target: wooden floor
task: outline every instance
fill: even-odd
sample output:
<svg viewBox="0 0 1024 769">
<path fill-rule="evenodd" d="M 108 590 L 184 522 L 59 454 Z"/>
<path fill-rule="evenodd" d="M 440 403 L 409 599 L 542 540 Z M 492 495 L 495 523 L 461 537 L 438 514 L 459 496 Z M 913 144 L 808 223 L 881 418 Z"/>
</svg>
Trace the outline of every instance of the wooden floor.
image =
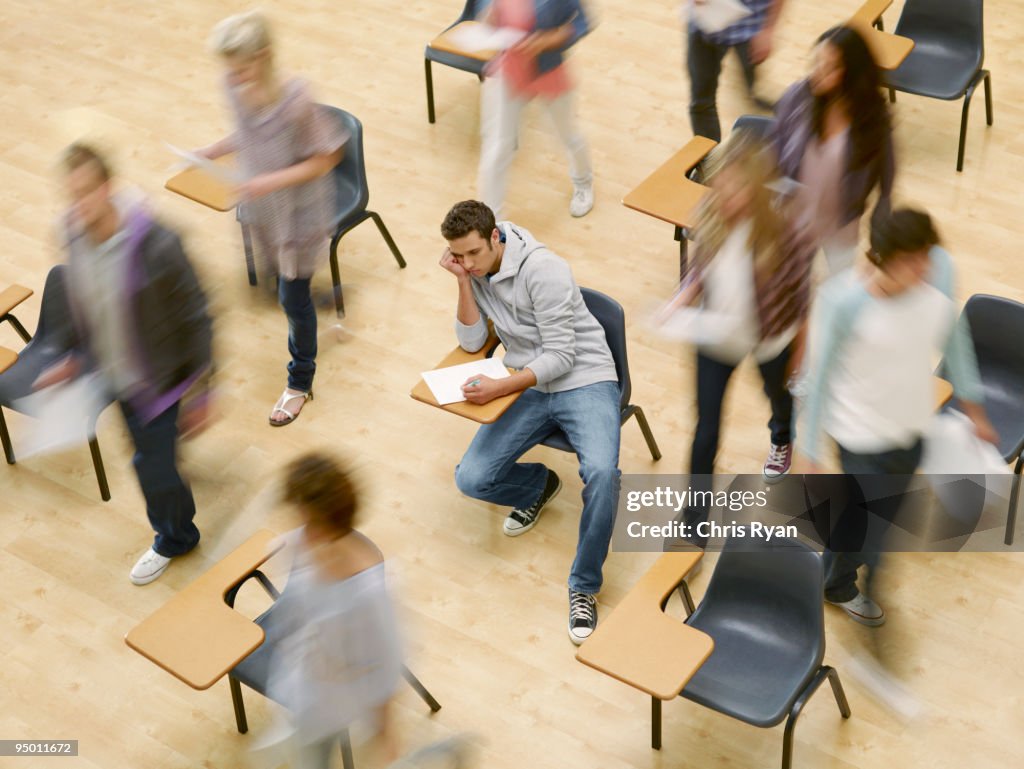
<svg viewBox="0 0 1024 769">
<path fill-rule="evenodd" d="M 284 385 L 286 320 L 267 298 L 247 285 L 235 221 L 161 190 L 173 161 L 161 141 L 188 147 L 210 142 L 229 128 L 215 64 L 203 49 L 208 29 L 236 3 L 6 0 L 0 11 L 0 280 L 41 288 L 47 267 L 60 259 L 52 222 L 63 206 L 54 160 L 69 141 L 87 136 L 110 150 L 123 176 L 147 190 L 163 218 L 180 228 L 213 302 L 219 367 L 218 424 L 181 450 L 200 510 L 203 544 L 150 587 L 133 587 L 126 573 L 151 540 L 121 417 L 111 408 L 98 427 L 114 499 L 101 504 L 86 448 L 0 468 L 0 738 L 79 739 L 81 755 L 60 766 L 176 768 L 241 766 L 254 737 L 235 733 L 227 684 L 195 693 L 124 646 L 123 634 L 260 525 L 283 531 L 292 521 L 263 491 L 290 457 L 309 446 L 334 446 L 359 466 L 369 503 L 364 528 L 386 552 L 407 625 L 410 665 L 445 707 L 431 718 L 411 691 L 401 691 L 399 719 L 410 745 L 464 730 L 477 735 L 479 767 L 772 767 L 780 760 L 781 730 L 759 731 L 681 700 L 666 704 L 664 750 L 650 750 L 647 698 L 575 662 L 566 634 L 565 579 L 573 553 L 580 503 L 575 458 L 545 450 L 530 452 L 559 471 L 567 486 L 534 532 L 517 540 L 501 536 L 502 510 L 459 496 L 451 472 L 474 431 L 471 424 L 416 403 L 407 396 L 419 373 L 453 345 L 454 282 L 436 266 L 442 247 L 438 224 L 451 203 L 474 195 L 478 145 L 478 83 L 468 74 L 435 66 L 437 123 L 427 124 L 421 58 L 423 44 L 457 16 L 460 0 L 377 0 L 353 4 L 296 0 L 266 5 L 277 24 L 281 66 L 308 76 L 321 100 L 344 107 L 363 119 L 372 208 L 380 212 L 410 264 L 401 272 L 369 223 L 345 237 L 340 251 L 348 317 L 340 327 L 327 306 L 322 307 L 317 395 L 297 423 L 279 431 L 266 426 L 267 411 Z M 692 354 L 645 331 L 644 312 L 671 290 L 677 267 L 671 228 L 620 206 L 620 198 L 690 136 L 678 0 L 594 2 L 601 23 L 573 58 L 596 173 L 597 208 L 582 221 L 567 215 L 570 186 L 562 153 L 539 112 L 531 111 L 521 133 L 509 196 L 509 214 L 570 261 L 579 283 L 612 293 L 626 307 L 635 401 L 645 408 L 665 456 L 653 465 L 634 423 L 623 428 L 623 472 L 681 472 L 692 433 Z M 928 717 L 907 727 L 882 710 L 847 676 L 853 718 L 842 722 L 826 689 L 811 702 L 797 728 L 796 768 L 1017 767 L 1024 752 L 1023 558 L 1016 553 L 894 558 L 884 642 L 928 707 Z M 931 209 L 959 266 L 961 297 L 982 291 L 1024 300 L 1020 264 L 1024 123 L 1021 35 L 1024 7 L 1013 0 L 989 0 L 985 64 L 993 73 L 996 124 L 986 128 L 981 94 L 975 99 L 963 174 L 954 173 L 960 104 L 902 96 L 897 105 L 900 198 Z M 857 0 L 788 1 L 773 56 L 761 71 L 761 89 L 773 98 L 804 72 L 812 38 L 856 8 Z M 767 449 L 767 409 L 751 371 L 744 368 L 731 391 L 720 469 L 757 472 Z M 607 561 L 601 611 L 609 612 L 653 557 L 615 552 Z M 841 671 L 865 641 L 860 628 L 828 609 L 828 661 Z M 725 124 L 746 110 L 736 60 L 730 56 L 719 95 Z M 254 731 L 267 722 L 270 710 L 256 695 L 248 697 Z M 381 765 L 367 748 L 356 747 L 360 767 Z M 38 293 L 21 312 L 31 329 L 38 309 Z M 0 759 L 0 766 L 31 767 L 44 761 Z M 4 325 L 0 344 L 18 348 L 17 336 Z M 32 425 L 12 419 L 15 445 Z M 260 609 L 257 595 L 243 600 L 247 611 Z M 885 19 L 894 28 L 900 1 Z M 329 291 L 326 270 L 315 285 Z"/>
</svg>

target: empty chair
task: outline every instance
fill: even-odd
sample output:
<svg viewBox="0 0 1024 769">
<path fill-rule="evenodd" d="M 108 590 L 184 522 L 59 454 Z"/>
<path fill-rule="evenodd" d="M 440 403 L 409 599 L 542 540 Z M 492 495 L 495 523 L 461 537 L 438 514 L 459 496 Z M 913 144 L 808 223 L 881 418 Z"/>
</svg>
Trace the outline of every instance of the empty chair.
<svg viewBox="0 0 1024 769">
<path fill-rule="evenodd" d="M 581 293 L 588 308 L 604 329 L 607 342 L 616 366 L 621 394 L 620 400 L 621 420 L 623 424 L 631 417 L 635 416 L 654 460 L 661 459 L 661 454 L 642 409 L 638 406 L 630 404 L 631 384 L 626 350 L 625 321 L 623 308 L 617 301 L 598 291 L 587 288 L 581 288 Z M 557 430 L 541 442 L 546 446 L 569 452 L 574 451 L 562 430 Z"/>
<path fill-rule="evenodd" d="M 999 450 L 1007 463 L 1015 462 L 1004 542 L 1008 545 L 1013 544 L 1016 516 L 1024 457 L 1024 351 L 1018 339 L 1024 328 L 1024 304 L 1008 299 L 989 295 L 977 294 L 968 299 L 961 317 L 968 323 L 978 363 L 987 414 L 1000 436 Z M 958 401 L 954 399 L 947 405 L 946 409 L 958 409 Z M 944 360 L 940 365 L 940 373 L 945 367 Z"/>
<path fill-rule="evenodd" d="M 482 80 L 486 62 L 476 58 L 438 50 L 428 44 L 425 48 L 424 57 L 428 120 L 432 125 L 435 121 L 435 114 L 432 71 L 432 61 L 474 74 Z M 474 19 L 478 10 L 478 6 L 484 4 L 476 0 L 466 0 L 463 10 L 458 19 L 450 25 L 445 31 L 460 23 Z"/>
<path fill-rule="evenodd" d="M 406 262 L 378 213 L 368 209 L 369 193 L 364 160 L 362 123 L 355 116 L 345 110 L 325 105 L 320 106 L 340 123 L 350 137 L 344 146 L 342 159 L 331 172 L 335 187 L 335 210 L 329 257 L 337 316 L 344 317 L 344 305 L 337 254 L 339 242 L 345 234 L 367 219 L 373 220 L 401 269 L 406 267 Z M 257 279 L 249 234 L 243 224 L 242 231 L 250 285 L 257 285 Z"/>
<path fill-rule="evenodd" d="M 984 79 L 987 125 L 993 124 L 990 72 L 984 68 L 983 0 L 907 0 L 894 33 L 914 40 L 914 49 L 899 67 L 885 74 L 891 100 L 895 102 L 895 90 L 945 100 L 964 98 L 962 113 L 956 171 L 962 172 L 969 107 L 976 86 Z"/>
<path fill-rule="evenodd" d="M 254 620 L 265 632 L 264 642 L 259 647 L 231 670 L 228 675 L 237 728 L 240 733 L 247 733 L 248 727 L 241 690 L 241 683 L 267 697 L 271 670 L 271 661 L 277 648 L 294 629 L 289 621 L 289 612 L 280 610 L 289 600 L 288 586 L 280 595 L 261 571 L 255 571 L 227 593 L 225 600 L 231 607 L 242 584 L 249 579 L 255 577 L 271 597 L 275 599 L 275 604 Z M 403 665 L 402 675 L 433 712 L 440 710 L 441 706 L 412 673 Z M 339 735 L 344 769 L 354 769 L 354 761 L 348 732 L 347 728 Z"/>
<path fill-rule="evenodd" d="M 705 632 L 714 640 L 714 652 L 680 692 L 682 697 L 752 725 L 769 728 L 786 720 L 781 767 L 789 769 L 792 761 L 794 726 L 805 704 L 827 677 L 843 718 L 851 715 L 837 671 L 823 663 L 825 648 L 823 604 L 823 567 L 821 557 L 807 546 L 795 540 L 779 538 L 771 540 L 730 538 L 725 544 L 703 599 L 686 623 Z"/>
<path fill-rule="evenodd" d="M 35 335 L 20 353 L 18 362 L 0 376 L 0 438 L 8 464 L 15 464 L 15 456 L 3 415 L 3 407 L 13 408 L 13 402 L 32 393 L 33 384 L 41 373 L 68 353 L 74 341 L 74 331 L 66 291 L 65 265 L 52 267 L 47 276 L 41 301 L 40 314 Z M 85 436 L 88 442 L 102 499 L 106 501 L 111 499 L 101 454 L 95 432 L 100 411 L 91 417 Z M 113 402 L 112 398 L 103 404 L 102 409 Z"/>
</svg>

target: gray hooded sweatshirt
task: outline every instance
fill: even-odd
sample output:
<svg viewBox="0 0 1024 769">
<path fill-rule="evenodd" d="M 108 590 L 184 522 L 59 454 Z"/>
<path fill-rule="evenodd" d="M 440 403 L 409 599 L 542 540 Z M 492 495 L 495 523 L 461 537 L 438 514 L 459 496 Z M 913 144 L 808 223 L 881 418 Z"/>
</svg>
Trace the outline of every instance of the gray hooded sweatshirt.
<svg viewBox="0 0 1024 769">
<path fill-rule="evenodd" d="M 537 378 L 535 389 L 550 393 L 565 391 L 604 381 L 618 381 L 615 365 L 602 327 L 587 308 L 567 262 L 535 239 L 530 232 L 510 222 L 500 222 L 499 227 L 505 237 L 505 248 L 499 271 L 495 275 L 471 278 L 474 297 L 481 316 L 476 324 L 466 325 L 456 320 L 456 335 L 461 347 L 470 352 L 481 350 L 488 337 L 487 320 L 491 320 L 505 350 L 504 365 L 517 369 L 530 368 Z"/>
</svg>

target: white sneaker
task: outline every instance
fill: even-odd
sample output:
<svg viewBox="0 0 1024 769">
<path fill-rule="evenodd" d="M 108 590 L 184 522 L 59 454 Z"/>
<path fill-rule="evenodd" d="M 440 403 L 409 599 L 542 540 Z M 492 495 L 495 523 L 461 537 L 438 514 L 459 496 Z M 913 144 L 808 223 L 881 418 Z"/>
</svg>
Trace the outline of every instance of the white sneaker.
<svg viewBox="0 0 1024 769">
<path fill-rule="evenodd" d="M 574 193 L 570 205 L 570 214 L 574 217 L 583 217 L 592 210 L 594 203 L 594 198 L 593 185 L 589 184 L 584 186 L 574 186 Z"/>
<path fill-rule="evenodd" d="M 885 615 L 883 609 L 874 601 L 860 591 L 854 598 L 846 602 L 826 601 L 843 609 L 852 619 L 861 624 L 872 627 L 882 626 L 885 622 Z"/>
<path fill-rule="evenodd" d="M 130 572 L 130 581 L 136 585 L 145 585 L 159 578 L 168 566 L 172 559 L 161 555 L 150 547 L 138 560 Z"/>
</svg>

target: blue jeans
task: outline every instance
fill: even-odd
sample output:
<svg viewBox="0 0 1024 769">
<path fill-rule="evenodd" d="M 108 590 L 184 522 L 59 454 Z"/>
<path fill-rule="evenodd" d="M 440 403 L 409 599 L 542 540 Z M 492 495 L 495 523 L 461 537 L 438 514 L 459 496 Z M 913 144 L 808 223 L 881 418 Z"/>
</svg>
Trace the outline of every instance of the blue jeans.
<svg viewBox="0 0 1024 769">
<path fill-rule="evenodd" d="M 133 464 L 146 504 L 147 517 L 156 534 L 153 547 L 156 552 L 166 557 L 182 555 L 196 546 L 200 538 L 200 532 L 193 522 L 196 510 L 192 493 L 179 474 L 176 464 L 177 419 L 180 405 L 176 403 L 147 424 L 126 403 L 119 401 L 135 446 Z"/>
<path fill-rule="evenodd" d="M 620 484 L 618 461 L 620 437 L 620 392 L 617 382 L 607 381 L 557 393 L 544 393 L 534 389 L 527 389 L 498 421 L 480 428 L 455 472 L 456 485 L 464 495 L 499 505 L 522 509 L 530 506 L 544 490 L 548 469 L 541 463 L 518 463 L 519 457 L 560 428 L 580 459 L 580 476 L 584 483 L 583 504 L 576 555 L 568 581 L 571 590 L 591 594 L 599 592 L 602 582 L 602 567 L 607 554 L 616 514 Z"/>
<path fill-rule="evenodd" d="M 289 388 L 303 392 L 309 392 L 312 388 L 316 365 L 315 361 L 317 353 L 317 321 L 316 310 L 310 290 L 310 278 L 288 280 L 278 277 L 278 295 L 280 303 L 287 317 L 289 326 L 288 347 L 291 359 L 287 367 Z"/>
</svg>

